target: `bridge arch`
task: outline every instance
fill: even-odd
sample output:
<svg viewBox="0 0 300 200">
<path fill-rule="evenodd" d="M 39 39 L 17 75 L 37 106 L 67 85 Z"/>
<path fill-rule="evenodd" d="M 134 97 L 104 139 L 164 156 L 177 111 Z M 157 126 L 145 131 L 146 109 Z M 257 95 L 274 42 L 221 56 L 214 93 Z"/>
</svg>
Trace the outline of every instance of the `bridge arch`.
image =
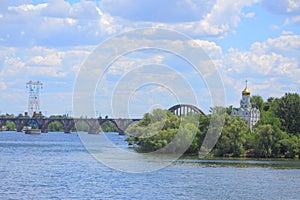
<svg viewBox="0 0 300 200">
<path fill-rule="evenodd" d="M 9 128 L 17 129 L 18 124 L 17 124 L 16 120 L 8 118 L 7 119 L 1 120 L 0 124 L 0 128 L 2 131 L 2 127 L 5 126 L 7 131 L 8 130 L 10 129 Z M 7 127 L 8 123 L 12 123 L 13 125 L 13 127 Z M 14 131 L 15 130 L 11 130 L 9 131 Z"/>
<path fill-rule="evenodd" d="M 57 129 L 55 128 L 59 129 L 63 129 L 64 128 L 64 124 L 61 119 L 53 118 L 48 118 L 50 119 L 46 121 L 44 125 L 45 130 L 47 130 L 47 133 L 52 128 Z M 62 126 L 58 127 L 50 127 L 53 126 L 55 122 L 57 122 Z M 56 130 L 54 131 L 58 131 L 60 130 Z"/>
<path fill-rule="evenodd" d="M 2 131 L 2 126 L 6 125 L 6 124 L 8 121 L 14 123 L 15 127 L 17 132 L 21 132 L 24 126 L 28 126 L 27 125 L 30 120 L 29 118 L 1 118 L 0 121 L 0 131 Z"/>
<path fill-rule="evenodd" d="M 180 104 L 173 106 L 167 110 L 171 111 L 174 114 L 178 116 L 186 115 L 190 113 L 194 113 L 204 115 L 205 117 L 205 113 L 199 108 L 193 105 L 187 104 Z"/>
<path fill-rule="evenodd" d="M 100 126 L 102 132 L 104 128 L 103 126 L 107 123 L 109 123 L 113 124 L 114 127 L 119 130 L 118 124 L 114 121 L 116 120 L 110 119 L 103 119 L 99 121 L 99 124 Z"/>
</svg>

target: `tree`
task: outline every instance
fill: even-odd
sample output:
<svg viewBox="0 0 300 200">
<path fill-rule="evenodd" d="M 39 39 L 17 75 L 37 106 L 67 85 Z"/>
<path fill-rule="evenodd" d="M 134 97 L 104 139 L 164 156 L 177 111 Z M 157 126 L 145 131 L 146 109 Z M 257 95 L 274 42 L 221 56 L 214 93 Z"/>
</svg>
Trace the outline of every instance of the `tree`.
<svg viewBox="0 0 300 200">
<path fill-rule="evenodd" d="M 262 98 L 262 97 L 258 95 L 255 95 L 250 98 L 250 102 L 252 106 L 252 108 L 256 108 L 260 110 L 261 112 L 263 109 L 264 102 Z"/>
<path fill-rule="evenodd" d="M 136 124 L 128 128 L 127 132 L 131 133 L 133 135 L 126 140 L 130 143 L 135 142 L 139 144 L 139 148 L 137 148 L 137 151 L 142 152 L 152 152 L 158 150 L 163 153 L 182 153 L 185 151 L 188 153 L 194 153 L 198 152 L 199 146 L 199 138 L 203 137 L 197 126 L 195 122 L 198 122 L 199 118 L 198 114 L 179 117 L 167 110 L 156 109 L 150 114 L 145 114 L 143 119 Z M 194 136 L 198 135 L 198 137 Z"/>
<path fill-rule="evenodd" d="M 6 124 L 6 130 L 9 131 L 15 131 L 16 129 L 16 128 L 15 124 L 11 121 L 7 121 Z"/>
<path fill-rule="evenodd" d="M 254 129 L 255 140 L 253 144 L 254 150 L 254 156 L 257 157 L 269 158 L 272 157 L 281 157 L 282 155 L 282 147 L 280 143 L 280 139 L 281 140 L 285 137 L 285 133 L 279 129 L 275 127 L 270 124 L 262 124 L 258 126 Z"/>
<path fill-rule="evenodd" d="M 76 125 L 76 131 L 79 131 L 88 132 L 89 128 L 88 124 L 86 122 L 79 120 L 81 121 L 76 122 L 75 127 Z"/>
<path fill-rule="evenodd" d="M 288 158 L 295 158 L 297 155 L 299 159 L 300 151 L 300 138 L 294 135 L 291 136 L 287 138 L 283 138 L 285 139 L 280 140 L 280 144 L 282 145 L 283 152 L 285 157 Z"/>
<path fill-rule="evenodd" d="M 60 122 L 56 121 L 52 122 L 48 125 L 48 131 L 51 132 L 58 132 L 63 131 L 63 126 Z"/>
<path fill-rule="evenodd" d="M 246 141 L 246 136 L 249 132 L 246 121 L 238 117 L 231 118 L 229 115 L 226 115 L 225 123 L 222 132 L 221 136 L 218 141 L 215 148 L 214 152 L 215 156 L 229 156 L 238 157 L 242 156 L 245 151 L 244 145 Z"/>
<path fill-rule="evenodd" d="M 118 132 L 118 129 L 114 123 L 110 121 L 106 121 L 102 123 L 101 126 L 101 130 L 104 132 Z"/>
<path fill-rule="evenodd" d="M 289 133 L 295 134 L 299 134 L 300 132 L 300 98 L 299 94 L 295 93 L 294 94 L 290 93 L 286 93 L 282 98 L 276 99 L 275 100 L 273 110 L 274 114 L 279 118 L 281 123 L 281 127 L 283 131 L 287 131 Z"/>
<path fill-rule="evenodd" d="M 255 157 L 265 157 L 267 158 L 272 156 L 272 145 L 274 142 L 274 137 L 273 135 L 275 131 L 274 130 L 272 126 L 268 124 L 269 125 L 261 125 L 258 129 L 257 127 L 255 131 L 256 139 L 254 146 L 254 153 Z"/>
<path fill-rule="evenodd" d="M 266 111 L 268 111 L 272 106 L 275 98 L 273 97 L 269 97 L 267 100 L 267 102 L 264 102 L 263 106 L 263 110 Z"/>
</svg>

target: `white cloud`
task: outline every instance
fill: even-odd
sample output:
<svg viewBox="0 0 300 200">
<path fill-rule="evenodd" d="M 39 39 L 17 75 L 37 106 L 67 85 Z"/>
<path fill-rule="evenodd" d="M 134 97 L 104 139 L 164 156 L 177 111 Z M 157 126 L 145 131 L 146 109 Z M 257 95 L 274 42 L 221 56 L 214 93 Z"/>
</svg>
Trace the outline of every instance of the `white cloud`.
<svg viewBox="0 0 300 200">
<path fill-rule="evenodd" d="M 159 7 L 156 2 L 148 0 L 135 1 L 131 0 L 102 0 L 98 8 L 95 1 L 82 1 L 71 4 L 64 0 L 51 0 L 47 3 L 33 5 L 30 0 L 22 0 L 13 4 L 8 0 L 0 0 L 0 25 L 1 29 L 0 36 L 0 90 L 10 89 L 18 83 L 33 77 L 37 77 L 48 80 L 63 80 L 70 84 L 72 84 L 81 65 L 94 47 L 110 35 L 135 28 L 148 27 L 159 27 L 180 31 L 192 36 L 200 37 L 223 38 L 228 32 L 233 32 L 243 18 L 252 18 L 257 14 L 244 8 L 259 2 L 261 0 L 220 0 L 206 1 L 190 0 L 160 1 Z M 221 72 L 222 78 L 229 88 L 233 88 L 240 92 L 244 79 L 249 78 L 252 83 L 251 88 L 260 94 L 270 96 L 282 95 L 283 91 L 299 91 L 300 63 L 300 36 L 295 34 L 292 31 L 283 31 L 281 36 L 253 43 L 248 50 L 241 50 L 237 48 L 225 49 L 218 45 L 218 42 L 199 40 L 195 40 L 210 57 Z M 165 54 L 153 54 L 147 57 L 135 54 L 134 56 L 123 57 L 113 63 L 108 72 L 112 79 L 126 73 L 136 66 L 154 63 L 163 64 L 171 57 Z M 299 0 L 276 0 L 272 1 L 262 0 L 264 8 L 275 14 L 287 16 L 286 24 L 300 23 L 300 5 Z M 182 47 L 174 42 L 173 46 L 180 52 Z M 135 40 L 127 44 L 129 49 L 134 45 Z M 146 46 L 150 43 L 146 40 L 141 43 Z M 281 29 L 276 24 L 276 30 Z"/>
<path fill-rule="evenodd" d="M 300 22 L 300 0 L 271 0 L 273 1 L 267 0 L 262 0 L 262 5 L 265 9 L 271 13 L 275 14 L 282 15 L 286 16 L 286 19 L 285 24 L 287 25 L 292 23 L 295 24 L 299 24 Z"/>
<path fill-rule="evenodd" d="M 8 11 L 15 11 L 17 13 L 21 13 L 19 14 L 29 12 L 40 11 L 42 9 L 47 7 L 47 4 L 39 4 L 35 6 L 30 4 L 22 4 L 24 5 L 16 6 L 10 6 L 8 7 Z"/>
<path fill-rule="evenodd" d="M 0 31 L 1 45 L 6 46 L 35 46 L 42 45 L 56 47 L 56 46 L 89 45 L 95 45 L 101 42 L 108 35 L 116 32 L 113 23 L 114 19 L 100 10 L 97 6 L 95 2 L 89 1 L 81 1 L 71 5 L 63 0 L 51 0 L 49 3 L 37 4 L 38 5 L 26 4 L 10 6 L 6 4 L 6 9 L 3 9 L 0 20 L 0 26 L 6 28 Z M 116 23 L 116 27 L 121 26 Z"/>
<path fill-rule="evenodd" d="M 228 53 L 224 54 L 221 58 L 224 64 L 220 69 L 225 82 L 237 91 L 240 92 L 242 84 L 236 84 L 236 80 L 248 79 L 252 82 L 251 87 L 256 93 L 265 97 L 274 96 L 276 97 L 281 96 L 286 92 L 294 92 L 300 90 L 298 81 L 300 76 L 300 35 L 290 35 L 282 35 L 276 38 L 270 38 L 263 42 L 255 42 L 248 51 L 241 51 L 237 49 L 229 49 Z"/>
<path fill-rule="evenodd" d="M 291 21 L 291 22 L 296 24 L 300 24 L 300 14 L 297 16 L 292 17 L 289 21 L 288 19 L 287 22 L 288 25 L 290 20 Z"/>
<path fill-rule="evenodd" d="M 243 15 L 247 18 L 251 18 L 255 17 L 256 14 L 254 12 L 250 12 L 246 14 Z"/>
<path fill-rule="evenodd" d="M 223 0 L 217 0 L 216 2 L 209 13 L 205 15 L 203 19 L 199 22 L 194 22 L 194 25 L 189 27 L 189 31 L 196 33 L 196 34 L 205 35 L 224 36 L 227 32 L 232 30 L 232 28 L 236 27 L 240 21 L 240 17 L 243 15 L 242 10 L 243 8 L 251 5 L 252 4 L 257 2 L 257 0 L 244 0 L 240 1 L 230 0 L 225 1 Z"/>
<path fill-rule="evenodd" d="M 297 12 L 298 14 L 300 11 L 300 0 L 287 0 L 288 6 L 287 5 L 287 10 L 285 10 L 289 13 Z"/>
<path fill-rule="evenodd" d="M 135 28 L 152 27 L 157 27 L 171 29 L 198 36 L 204 36 L 223 37 L 237 26 L 241 17 L 251 17 L 254 13 L 243 14 L 243 8 L 259 1 L 257 0 L 243 0 L 239 1 L 231 0 L 198 1 L 194 0 L 181 0 L 171 1 L 167 0 L 161 1 L 159 7 L 155 2 L 147 0 L 136 1 L 130 0 L 105 0 L 100 2 L 100 7 L 97 7 L 96 3 L 92 1 L 81 1 L 77 3 L 71 4 L 63 0 L 51 0 L 47 3 L 34 5 L 30 4 L 25 4 L 18 6 L 9 6 L 9 4 L 5 4 L 7 8 L 0 19 L 0 25 L 7 28 L 0 33 L 1 44 L 7 46 L 36 46 L 41 45 L 52 46 L 95 45 L 101 42 L 105 38 L 113 34 Z"/>
<path fill-rule="evenodd" d="M 95 19 L 99 19 L 100 15 L 99 12 L 99 8 L 97 8 L 96 3 L 91 1 L 82 1 L 78 3 L 73 4 L 69 12 L 72 17 L 78 19 L 89 19 L 87 20 Z"/>
<path fill-rule="evenodd" d="M 264 8 L 268 10 L 270 12 L 276 14 L 283 14 L 290 15 L 299 14 L 300 10 L 300 1 L 298 0 L 271 0 L 273 1 L 266 0 L 262 0 L 262 4 Z"/>
<path fill-rule="evenodd" d="M 282 35 L 292 35 L 295 34 L 291 31 L 288 31 L 284 30 L 282 31 Z"/>
<path fill-rule="evenodd" d="M 207 36 L 222 37 L 229 31 L 238 25 L 241 16 L 243 16 L 242 9 L 253 4 L 258 2 L 260 0 L 248 0 L 236 1 L 234 0 L 198 1 L 187 0 L 183 1 L 164 1 L 160 2 L 161 6 L 157 6 L 155 2 L 146 0 L 142 1 L 124 0 L 126 1 L 114 0 L 105 0 L 100 3 L 101 8 L 109 14 L 115 17 L 116 16 L 120 18 L 115 18 L 116 22 L 121 22 L 124 28 L 131 26 L 133 21 L 135 27 L 139 27 L 150 26 L 154 27 L 172 29 L 193 35 L 202 36 Z M 248 17 L 254 14 L 249 14 Z"/>
<path fill-rule="evenodd" d="M 258 42 L 253 44 L 251 48 L 252 51 L 260 52 L 261 53 L 276 52 L 282 54 L 284 54 L 297 53 L 299 56 L 300 52 L 300 35 L 294 35 L 290 34 L 288 35 L 282 35 L 276 38 L 270 38 L 268 39 L 264 42 L 260 43 Z"/>
<path fill-rule="evenodd" d="M 222 48 L 215 43 L 216 42 L 211 42 L 204 40 L 192 40 L 195 42 L 207 53 L 210 58 L 220 58 L 222 55 Z"/>
<path fill-rule="evenodd" d="M 134 22 L 146 22 L 169 23 L 188 22 L 201 20 L 206 13 L 208 13 L 211 8 L 215 2 L 215 0 L 208 1 L 202 0 L 175 0 L 171 1 L 167 0 L 162 0 L 158 2 L 149 0 L 141 0 L 137 1 L 133 0 L 104 0 L 100 2 L 100 6 L 103 10 L 113 16 L 120 17 L 126 20 Z"/>
<path fill-rule="evenodd" d="M 71 50 L 64 51 L 56 49 L 43 47 L 34 47 L 32 48 L 3 48 L 0 52 L 0 58 L 3 59 L 3 67 L 1 71 L 5 75 L 4 79 L 8 80 L 12 80 L 18 77 L 22 77 L 25 79 L 32 76 L 41 76 L 50 78 L 53 77 L 64 77 L 69 76 L 73 79 L 80 65 L 91 51 L 91 47 L 88 48 L 86 47 L 79 49 L 80 48 L 75 48 Z M 19 56 L 15 56 L 22 53 L 22 57 L 17 57 Z"/>
<path fill-rule="evenodd" d="M 71 6 L 68 2 L 66 2 L 63 0 L 50 0 L 47 6 L 45 10 L 44 8 L 41 14 L 47 17 L 63 18 L 67 18 L 70 17 L 70 11 L 72 7 Z"/>
<path fill-rule="evenodd" d="M 122 56 L 111 65 L 108 70 L 107 75 L 107 76 L 114 75 L 123 75 L 127 73 L 131 70 L 135 68 L 140 67 L 145 65 L 154 64 L 161 64 L 165 58 L 166 55 L 163 53 L 153 55 L 149 56 L 146 52 L 145 54 L 137 52 L 133 53 L 129 56 L 131 57 L 126 56 Z M 144 58 L 139 58 L 138 56 L 143 54 L 143 55 Z"/>
</svg>

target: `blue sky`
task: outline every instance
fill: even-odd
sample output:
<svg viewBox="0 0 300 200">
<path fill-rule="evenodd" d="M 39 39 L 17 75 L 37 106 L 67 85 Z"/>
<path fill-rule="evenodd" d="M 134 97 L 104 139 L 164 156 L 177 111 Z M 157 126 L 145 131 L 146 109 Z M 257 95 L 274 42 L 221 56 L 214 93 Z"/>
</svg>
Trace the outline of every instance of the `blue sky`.
<svg viewBox="0 0 300 200">
<path fill-rule="evenodd" d="M 9 0 L 1 0 L 0 5 L 0 113 L 22 113 L 26 111 L 28 94 L 25 87 L 26 82 L 30 80 L 38 80 L 44 83 L 44 88 L 41 94 L 41 108 L 44 113 L 51 114 L 72 114 L 72 95 L 76 78 L 81 66 L 95 48 L 104 41 L 125 31 L 148 27 L 169 29 L 186 35 L 198 43 L 211 59 L 218 70 L 224 85 L 226 97 L 226 105 L 233 105 L 238 108 L 241 92 L 245 85 L 245 80 L 249 79 L 249 88 L 253 95 L 261 95 L 265 100 L 269 97 L 279 97 L 288 92 L 299 92 L 300 78 L 300 0 L 212 0 L 208 1 L 200 0 L 162 0 L 158 1 L 148 0 L 108 0 L 96 1 L 75 0 L 71 1 L 65 0 L 17 0 L 13 2 Z M 200 106 L 207 113 L 211 105 L 210 97 L 204 82 L 189 74 L 188 65 L 174 56 L 159 52 L 136 52 L 130 55 L 120 58 L 113 63 L 102 85 L 97 86 L 95 95 L 96 103 L 95 110 L 102 115 L 111 115 L 110 104 L 111 91 L 120 78 L 136 66 L 152 63 L 167 65 L 186 75 L 194 89 Z M 131 116 L 138 117 L 155 107 L 167 107 L 177 102 L 167 89 L 153 85 L 149 85 L 137 92 L 129 104 Z M 88 115 L 93 111 L 86 111 Z"/>
</svg>

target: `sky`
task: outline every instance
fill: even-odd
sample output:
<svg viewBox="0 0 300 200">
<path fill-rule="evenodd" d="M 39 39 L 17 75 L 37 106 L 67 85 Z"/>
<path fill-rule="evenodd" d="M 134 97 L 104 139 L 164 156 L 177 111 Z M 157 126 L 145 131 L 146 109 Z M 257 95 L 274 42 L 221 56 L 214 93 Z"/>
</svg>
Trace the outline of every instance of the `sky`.
<svg viewBox="0 0 300 200">
<path fill-rule="evenodd" d="M 224 89 L 226 106 L 239 107 L 241 92 L 245 86 L 245 80 L 248 80 L 248 87 L 252 95 L 261 95 L 265 100 L 269 97 L 282 97 L 286 92 L 299 93 L 300 83 L 300 0 L 143 0 L 96 0 L 92 1 L 82 0 L 0 0 L 0 114 L 11 113 L 26 113 L 28 104 L 28 91 L 25 84 L 30 80 L 43 82 L 43 88 L 40 94 L 40 109 L 45 115 L 62 114 L 74 115 L 74 92 L 83 66 L 95 49 L 105 42 L 121 34 L 138 29 L 148 28 L 169 30 L 185 36 L 198 45 L 209 57 L 220 76 Z M 156 50 L 136 50 L 113 60 L 104 76 L 98 78 L 93 90 L 94 108 L 86 108 L 86 115 L 94 115 L 122 117 L 139 117 L 155 108 L 168 108 L 177 103 L 194 103 L 207 114 L 212 104 L 212 94 L 203 74 L 199 75 L 188 62 L 172 52 Z M 189 99 L 185 88 L 190 86 L 196 101 Z M 145 80 L 146 84 L 132 86 L 137 75 L 140 80 Z M 160 81 L 172 79 L 169 86 L 154 81 L 159 79 Z M 143 43 L 137 39 L 136 45 L 149 45 L 149 37 Z M 163 38 L 169 42 L 174 42 L 174 38 Z M 84 83 L 89 84 L 89 74 Z M 121 87 L 124 94 L 117 94 Z M 159 67 L 164 66 L 162 71 L 157 71 Z"/>
</svg>

